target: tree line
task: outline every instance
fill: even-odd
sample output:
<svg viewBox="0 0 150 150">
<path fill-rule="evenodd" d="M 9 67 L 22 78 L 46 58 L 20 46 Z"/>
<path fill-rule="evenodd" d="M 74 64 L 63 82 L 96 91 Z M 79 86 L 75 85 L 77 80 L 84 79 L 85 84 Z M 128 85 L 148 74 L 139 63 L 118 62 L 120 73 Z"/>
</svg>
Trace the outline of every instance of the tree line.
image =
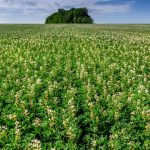
<svg viewBox="0 0 150 150">
<path fill-rule="evenodd" d="M 84 7 L 85 8 L 72 8 L 69 10 L 62 9 L 58 9 L 58 12 L 56 12 L 51 15 L 47 17 L 45 22 L 46 24 L 55 23 L 93 23 L 93 19 L 91 17 L 88 13 L 88 9 Z"/>
</svg>

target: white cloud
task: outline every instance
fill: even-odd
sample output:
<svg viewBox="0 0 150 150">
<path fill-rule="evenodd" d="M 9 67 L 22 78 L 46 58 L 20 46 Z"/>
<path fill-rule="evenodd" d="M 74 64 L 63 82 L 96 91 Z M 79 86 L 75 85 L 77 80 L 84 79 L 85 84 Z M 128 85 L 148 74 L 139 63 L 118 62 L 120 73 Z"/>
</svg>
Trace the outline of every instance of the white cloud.
<svg viewBox="0 0 150 150">
<path fill-rule="evenodd" d="M 129 10 L 131 3 L 129 1 L 124 3 L 125 4 L 114 4 L 116 5 L 111 4 L 111 1 L 113 0 L 92 0 L 94 1 L 88 0 L 73 0 L 69 1 L 65 0 L 46 0 L 0 0 L 0 10 L 1 8 L 14 9 L 26 9 L 30 8 L 35 9 L 52 9 L 54 10 L 58 8 L 59 7 L 65 8 L 65 7 L 69 8 L 74 7 L 87 7 L 94 10 L 95 9 L 101 10 L 101 12 L 108 12 L 112 10 L 113 10 L 114 13 L 116 9 L 116 12 L 121 11 L 125 11 Z M 96 2 L 110 2 L 110 4 L 100 5 L 96 5 Z"/>
<path fill-rule="evenodd" d="M 109 5 L 95 6 L 94 10 L 98 12 L 105 13 L 112 13 L 117 12 L 124 13 L 130 11 L 130 5 L 128 4 L 123 4 L 119 5 Z M 91 8 L 92 10 L 92 7 Z"/>
<path fill-rule="evenodd" d="M 68 9 L 74 7 L 74 8 L 81 7 L 87 7 L 89 10 L 89 12 L 93 17 L 99 14 L 106 13 L 125 13 L 129 11 L 130 11 L 132 3 L 129 1 L 122 3 L 114 3 L 116 4 L 110 3 L 114 1 L 112 0 L 69 0 L 71 1 L 67 0 L 0 0 L 0 16 L 4 15 L 9 17 L 12 15 L 14 16 L 19 14 L 20 15 L 26 15 L 24 16 L 31 15 L 28 17 L 41 16 L 44 18 L 50 14 L 51 13 L 55 11 L 59 8 L 63 8 Z M 101 5 L 100 1 L 104 3 Z M 99 2 L 99 4 L 98 5 L 95 3 Z M 42 22 L 42 21 L 43 20 L 39 21 Z"/>
</svg>

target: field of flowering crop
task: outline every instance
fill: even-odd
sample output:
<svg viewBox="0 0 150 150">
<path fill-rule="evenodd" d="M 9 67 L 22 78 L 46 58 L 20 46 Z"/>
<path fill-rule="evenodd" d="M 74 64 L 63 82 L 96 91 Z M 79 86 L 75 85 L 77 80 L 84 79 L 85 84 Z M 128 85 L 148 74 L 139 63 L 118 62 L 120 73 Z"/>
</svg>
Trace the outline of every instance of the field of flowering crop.
<svg viewBox="0 0 150 150">
<path fill-rule="evenodd" d="M 150 147 L 150 69 L 150 25 L 0 25 L 0 149 L 5 150 L 21 150 L 25 149 L 34 150 L 123 150 L 148 150 Z"/>
</svg>

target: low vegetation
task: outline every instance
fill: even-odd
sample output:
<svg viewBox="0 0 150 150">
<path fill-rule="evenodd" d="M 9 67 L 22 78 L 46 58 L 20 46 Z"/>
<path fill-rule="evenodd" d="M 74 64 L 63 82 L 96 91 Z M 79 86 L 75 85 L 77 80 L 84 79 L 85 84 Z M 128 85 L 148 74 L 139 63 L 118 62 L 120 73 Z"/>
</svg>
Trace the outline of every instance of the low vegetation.
<svg viewBox="0 0 150 150">
<path fill-rule="evenodd" d="M 17 149 L 70 150 L 93 150 L 105 150 L 142 149 L 148 150 L 150 146 L 149 140 L 150 126 L 150 105 L 149 101 L 150 97 L 149 91 L 150 85 L 150 68 L 149 57 L 150 47 L 150 29 L 149 25 L 76 25 L 0 25 L 0 109 L 0 149 L 5 150 Z"/>
</svg>

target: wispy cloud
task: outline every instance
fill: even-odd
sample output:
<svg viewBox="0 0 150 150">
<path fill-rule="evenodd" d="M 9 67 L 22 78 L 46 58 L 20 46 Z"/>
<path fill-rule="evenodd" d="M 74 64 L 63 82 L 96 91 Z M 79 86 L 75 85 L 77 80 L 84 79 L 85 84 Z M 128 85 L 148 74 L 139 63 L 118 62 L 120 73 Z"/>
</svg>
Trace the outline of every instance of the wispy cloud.
<svg viewBox="0 0 150 150">
<path fill-rule="evenodd" d="M 59 8 L 62 8 L 69 9 L 73 7 L 75 8 L 80 7 L 86 7 L 89 9 L 89 13 L 94 16 L 95 15 L 103 13 L 125 13 L 130 11 L 132 5 L 131 0 L 129 1 L 122 0 L 121 2 L 117 0 L 73 0 L 69 1 L 65 0 L 0 0 L 0 16 L 5 15 L 9 16 L 10 15 L 29 15 L 35 17 L 33 16 L 39 15 L 45 17 L 51 13 L 55 11 Z"/>
<path fill-rule="evenodd" d="M 94 9 L 98 9 L 102 11 L 100 12 L 108 12 L 112 10 L 113 10 L 113 12 L 123 11 L 127 11 L 131 5 L 130 1 L 124 2 L 120 3 L 122 2 L 117 3 L 119 2 L 112 0 L 92 0 L 94 1 L 88 0 L 74 0 L 70 1 L 62 0 L 50 0 L 52 1 L 46 0 L 0 0 L 0 9 L 4 8 L 11 9 L 26 9 L 30 8 L 35 9 L 50 9 L 54 10 L 60 7 L 62 8 L 80 7 L 87 7 L 94 10 Z"/>
</svg>

